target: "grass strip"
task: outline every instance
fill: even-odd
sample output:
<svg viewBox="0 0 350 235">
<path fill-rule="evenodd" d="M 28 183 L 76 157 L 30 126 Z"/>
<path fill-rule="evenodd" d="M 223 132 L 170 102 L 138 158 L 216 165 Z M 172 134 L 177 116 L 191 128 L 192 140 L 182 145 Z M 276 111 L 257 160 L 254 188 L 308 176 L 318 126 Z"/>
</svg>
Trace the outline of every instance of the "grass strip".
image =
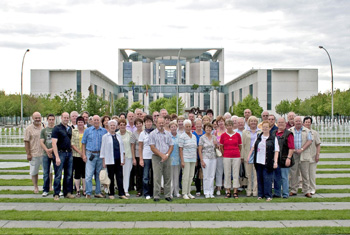
<svg viewBox="0 0 350 235">
<path fill-rule="evenodd" d="M 30 168 L 30 166 L 23 166 L 25 167 L 20 167 L 6 168 L 0 168 L 2 170 L 29 170 Z"/>
<path fill-rule="evenodd" d="M 32 180 L 30 179 L 0 179 L 0 186 L 32 186 L 33 184 Z M 39 179 L 38 181 L 38 185 L 43 185 L 43 179 Z"/>
<path fill-rule="evenodd" d="M 327 168 L 341 169 L 350 168 L 350 165 L 317 165 L 317 169 L 329 169 Z"/>
<path fill-rule="evenodd" d="M 29 163 L 27 159 L 0 159 L 0 162 L 25 162 Z"/>
<path fill-rule="evenodd" d="M 320 171 L 322 170 L 318 171 L 315 173 L 320 174 L 345 174 L 350 173 L 350 170 L 338 171 Z"/>
<path fill-rule="evenodd" d="M 1 172 L 0 170 L 0 175 L 29 175 L 29 171 L 27 172 Z M 39 172 L 39 175 L 43 175 L 43 173 L 41 172 Z"/>
<path fill-rule="evenodd" d="M 69 199 L 62 198 L 58 201 L 53 200 L 52 193 L 46 198 L 0 198 L 0 203 L 74 203 L 82 203 L 105 204 L 155 204 L 153 200 L 147 200 L 144 198 L 134 198 L 127 200 L 117 199 L 113 200 L 107 199 L 98 199 L 94 198 L 90 199 L 81 198 Z M 179 198 L 174 198 L 172 203 L 170 203 L 163 199 L 156 203 L 159 204 L 170 204 L 174 203 L 178 204 L 209 203 L 270 203 L 263 200 L 259 200 L 255 197 L 253 198 L 241 197 L 238 199 L 232 199 L 234 198 L 227 199 L 223 198 L 205 199 L 186 200 Z M 284 199 L 274 198 L 272 203 L 281 203 L 308 202 L 350 202 L 350 197 L 332 198 L 317 198 L 295 197 L 291 197 L 288 199 Z"/>
<path fill-rule="evenodd" d="M 321 153 L 350 153 L 350 146 L 321 146 Z"/>
<path fill-rule="evenodd" d="M 254 211 L 209 211 L 175 212 L 117 212 L 95 211 L 74 211 L 74 214 L 70 211 L 55 211 L 55 214 L 50 211 L 27 211 L 5 210 L 0 212 L 0 220 L 32 220 L 34 217 L 36 221 L 264 221 L 268 220 L 273 221 L 281 220 L 283 218 L 290 220 L 346 220 L 350 219 L 350 210 L 313 210 L 309 211 L 303 210 L 267 211 L 259 211 L 259 214 Z"/>
<path fill-rule="evenodd" d="M 348 177 L 339 177 L 337 178 L 320 178 L 316 179 L 316 184 L 319 185 L 349 185 L 350 183 L 350 178 Z"/>
<path fill-rule="evenodd" d="M 0 154 L 4 154 L 11 155 L 9 154 L 13 155 L 11 154 L 15 155 L 22 154 L 26 154 L 26 152 L 12 152 L 4 151 L 0 151 Z"/>
<path fill-rule="evenodd" d="M 21 151 L 25 152 L 25 148 L 23 147 L 0 147 L 0 151 L 10 151 L 15 152 L 13 151 L 17 152 L 15 151 Z"/>
<path fill-rule="evenodd" d="M 173 234 L 175 235 L 192 234 L 196 235 L 209 234 L 218 234 L 222 235 L 239 234 L 254 234 L 252 235 L 261 234 L 265 235 L 270 234 L 290 234 L 295 235 L 300 234 L 304 235 L 317 234 L 350 234 L 350 227 L 304 227 L 282 228 L 257 228 L 245 227 L 243 228 L 181 228 L 177 229 L 165 228 L 143 228 L 121 229 L 108 228 L 106 229 L 92 229 L 82 228 L 76 229 L 36 228 L 0 228 L 0 233 L 3 234 L 74 234 L 72 235 L 81 234 L 150 234 L 148 235 L 161 234 L 169 235 Z"/>
<path fill-rule="evenodd" d="M 350 161 L 350 158 L 320 158 L 320 161 Z"/>
</svg>

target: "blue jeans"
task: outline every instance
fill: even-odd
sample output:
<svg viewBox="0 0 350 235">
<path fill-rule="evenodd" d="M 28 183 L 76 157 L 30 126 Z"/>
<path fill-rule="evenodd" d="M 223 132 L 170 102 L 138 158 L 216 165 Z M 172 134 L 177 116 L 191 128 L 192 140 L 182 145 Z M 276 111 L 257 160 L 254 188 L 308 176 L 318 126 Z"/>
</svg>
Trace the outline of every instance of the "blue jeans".
<svg viewBox="0 0 350 235">
<path fill-rule="evenodd" d="M 47 192 L 48 194 L 50 187 L 50 177 L 49 179 L 50 172 L 50 168 L 51 162 L 55 162 L 54 161 L 55 156 L 53 155 L 52 154 L 53 158 L 49 158 L 47 155 L 43 155 L 43 182 L 44 180 L 43 187 L 43 192 Z"/>
<path fill-rule="evenodd" d="M 274 195 L 279 196 L 277 197 L 281 197 L 281 187 L 282 183 L 281 168 L 278 166 L 273 172 L 274 191 Z"/>
<path fill-rule="evenodd" d="M 54 196 L 59 194 L 61 190 L 61 186 L 62 170 L 64 170 L 63 189 L 63 193 L 65 197 L 68 193 L 73 193 L 73 180 L 72 176 L 73 168 L 73 160 L 72 153 L 70 152 L 59 152 L 59 156 L 61 163 L 58 167 L 56 164 L 56 162 L 54 159 L 54 169 L 55 173 L 54 186 Z"/>
<path fill-rule="evenodd" d="M 91 196 L 92 192 L 92 180 L 93 174 L 95 177 L 96 186 L 95 191 L 95 195 L 97 194 L 101 194 L 101 189 L 99 177 L 99 174 L 102 169 L 102 166 L 103 160 L 100 158 L 99 153 L 93 153 L 90 151 L 86 151 L 87 160 L 86 165 L 85 173 L 86 189 L 86 194 Z M 89 157 L 94 156 L 93 160 L 91 161 Z"/>
<path fill-rule="evenodd" d="M 290 168 L 281 168 L 281 173 L 282 189 L 282 194 L 283 198 L 288 198 L 289 196 L 289 174 Z"/>
<path fill-rule="evenodd" d="M 273 171 L 269 171 L 265 165 L 257 164 L 255 164 L 255 166 L 257 174 L 258 194 L 258 197 L 272 198 L 272 187 Z"/>
<path fill-rule="evenodd" d="M 144 161 L 143 180 L 143 193 L 145 197 L 148 196 L 153 196 L 153 180 L 152 163 L 152 159 L 146 159 L 142 160 Z"/>
</svg>

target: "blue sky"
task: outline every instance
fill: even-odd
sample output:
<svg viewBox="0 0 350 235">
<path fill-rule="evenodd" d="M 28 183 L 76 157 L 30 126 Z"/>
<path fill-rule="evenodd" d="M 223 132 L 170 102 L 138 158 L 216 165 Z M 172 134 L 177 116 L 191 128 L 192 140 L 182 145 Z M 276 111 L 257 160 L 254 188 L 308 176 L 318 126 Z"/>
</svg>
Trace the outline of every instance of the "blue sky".
<svg viewBox="0 0 350 235">
<path fill-rule="evenodd" d="M 8 93 L 20 93 L 20 77 L 22 57 L 27 47 L 31 50 L 26 56 L 24 70 L 24 93 L 30 93 L 30 69 L 96 69 L 116 82 L 118 73 L 117 54 L 118 48 L 175 48 L 220 47 L 225 48 L 225 83 L 233 79 L 252 68 L 319 68 L 319 91 L 323 92 L 330 89 L 330 68 L 327 54 L 317 46 L 322 45 L 329 51 L 332 58 L 334 70 L 334 86 L 343 90 L 350 88 L 350 5 L 350 1 L 342 0 L 310 0 L 306 1 L 262 0 L 250 1 L 246 0 L 186 1 L 126 0 L 48 0 L 44 1 L 2 0 L 0 4 L 0 39 L 1 89 Z"/>
</svg>

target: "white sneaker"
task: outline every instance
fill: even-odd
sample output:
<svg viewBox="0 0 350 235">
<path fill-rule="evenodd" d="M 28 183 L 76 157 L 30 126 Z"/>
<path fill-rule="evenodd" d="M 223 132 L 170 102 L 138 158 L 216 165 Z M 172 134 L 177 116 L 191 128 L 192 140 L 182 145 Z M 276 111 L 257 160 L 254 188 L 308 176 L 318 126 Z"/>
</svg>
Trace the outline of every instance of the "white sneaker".
<svg viewBox="0 0 350 235">
<path fill-rule="evenodd" d="M 60 198 L 62 196 L 64 196 L 63 192 L 61 191 L 59 194 Z"/>
<path fill-rule="evenodd" d="M 188 194 L 188 197 L 191 199 L 195 199 L 195 196 L 194 196 L 190 194 Z"/>
<path fill-rule="evenodd" d="M 183 195 L 183 199 L 187 200 L 190 199 L 188 195 L 184 194 L 186 195 Z"/>
<path fill-rule="evenodd" d="M 125 196 L 128 197 L 130 197 L 130 194 L 127 192 L 125 192 Z"/>
<path fill-rule="evenodd" d="M 202 194 L 200 192 L 196 192 L 196 196 L 198 197 Z"/>
<path fill-rule="evenodd" d="M 177 194 L 177 198 L 181 198 L 181 194 Z"/>
<path fill-rule="evenodd" d="M 210 198 L 210 195 L 206 194 L 205 197 L 206 199 Z"/>
<path fill-rule="evenodd" d="M 148 200 L 152 198 L 150 196 L 146 196 L 146 200 Z"/>
<path fill-rule="evenodd" d="M 210 198 L 214 198 L 216 197 L 212 194 L 211 193 Z"/>
<path fill-rule="evenodd" d="M 219 189 L 216 193 L 217 196 L 220 196 L 221 194 L 220 190 Z"/>
<path fill-rule="evenodd" d="M 43 192 L 42 195 L 42 197 L 47 197 L 48 196 L 48 192 Z"/>
</svg>

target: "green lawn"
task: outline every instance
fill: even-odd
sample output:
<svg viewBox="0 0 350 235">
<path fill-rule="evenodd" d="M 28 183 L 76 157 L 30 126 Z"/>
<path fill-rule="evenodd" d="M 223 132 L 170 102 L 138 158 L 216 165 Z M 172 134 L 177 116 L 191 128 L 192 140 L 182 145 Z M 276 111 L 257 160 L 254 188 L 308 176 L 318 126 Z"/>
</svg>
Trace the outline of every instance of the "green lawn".
<svg viewBox="0 0 350 235">
<path fill-rule="evenodd" d="M 31 219 L 47 221 L 47 220 L 54 221 L 214 221 L 255 221 L 276 220 L 281 220 L 281 218 L 288 218 L 288 220 L 346 220 L 350 219 L 350 210 L 320 210 L 308 211 L 304 210 L 266 211 L 259 211 L 259 214 L 255 211 L 216 211 L 172 212 L 117 212 L 95 211 L 74 211 L 74 214 L 70 211 L 55 211 L 55 214 L 50 211 L 29 211 L 5 210 L 0 212 L 0 220 L 31 220 Z"/>
<path fill-rule="evenodd" d="M 350 158 L 320 158 L 320 161 L 350 161 Z"/>
<path fill-rule="evenodd" d="M 329 169 L 327 168 L 341 169 L 350 168 L 350 165 L 317 165 L 317 169 Z"/>
<path fill-rule="evenodd" d="M 321 153 L 350 153 L 350 146 L 321 146 Z"/>
<path fill-rule="evenodd" d="M 350 173 L 350 170 L 338 171 L 320 171 L 322 170 L 318 171 L 315 173 L 320 174 L 346 174 Z"/>
<path fill-rule="evenodd" d="M 25 166 L 23 167 L 6 168 L 0 168 L 2 170 L 29 170 L 30 168 L 30 166 Z"/>
<path fill-rule="evenodd" d="M 0 162 L 28 162 L 26 163 L 30 162 L 26 159 L 0 159 Z"/>
<path fill-rule="evenodd" d="M 348 177 L 340 177 L 338 178 L 320 178 L 316 179 L 316 184 L 319 185 L 349 185 L 350 183 L 350 178 Z"/>
<path fill-rule="evenodd" d="M 192 234 L 198 235 L 209 234 L 209 235 L 214 234 L 226 235 L 237 234 L 251 234 L 255 235 L 260 234 L 266 235 L 273 234 L 299 235 L 300 234 L 304 235 L 317 234 L 350 234 L 350 227 L 297 227 L 293 228 L 213 228 L 215 229 L 207 228 L 182 228 L 178 229 L 162 228 L 143 228 L 121 229 L 115 229 L 111 228 L 103 229 L 88 229 L 82 228 L 76 229 L 34 228 L 0 228 L 0 233 L 3 234 L 74 234 L 72 235 L 81 234 L 147 234 L 151 235 L 160 234 L 172 235 L 173 234 L 177 235 Z"/>
</svg>

